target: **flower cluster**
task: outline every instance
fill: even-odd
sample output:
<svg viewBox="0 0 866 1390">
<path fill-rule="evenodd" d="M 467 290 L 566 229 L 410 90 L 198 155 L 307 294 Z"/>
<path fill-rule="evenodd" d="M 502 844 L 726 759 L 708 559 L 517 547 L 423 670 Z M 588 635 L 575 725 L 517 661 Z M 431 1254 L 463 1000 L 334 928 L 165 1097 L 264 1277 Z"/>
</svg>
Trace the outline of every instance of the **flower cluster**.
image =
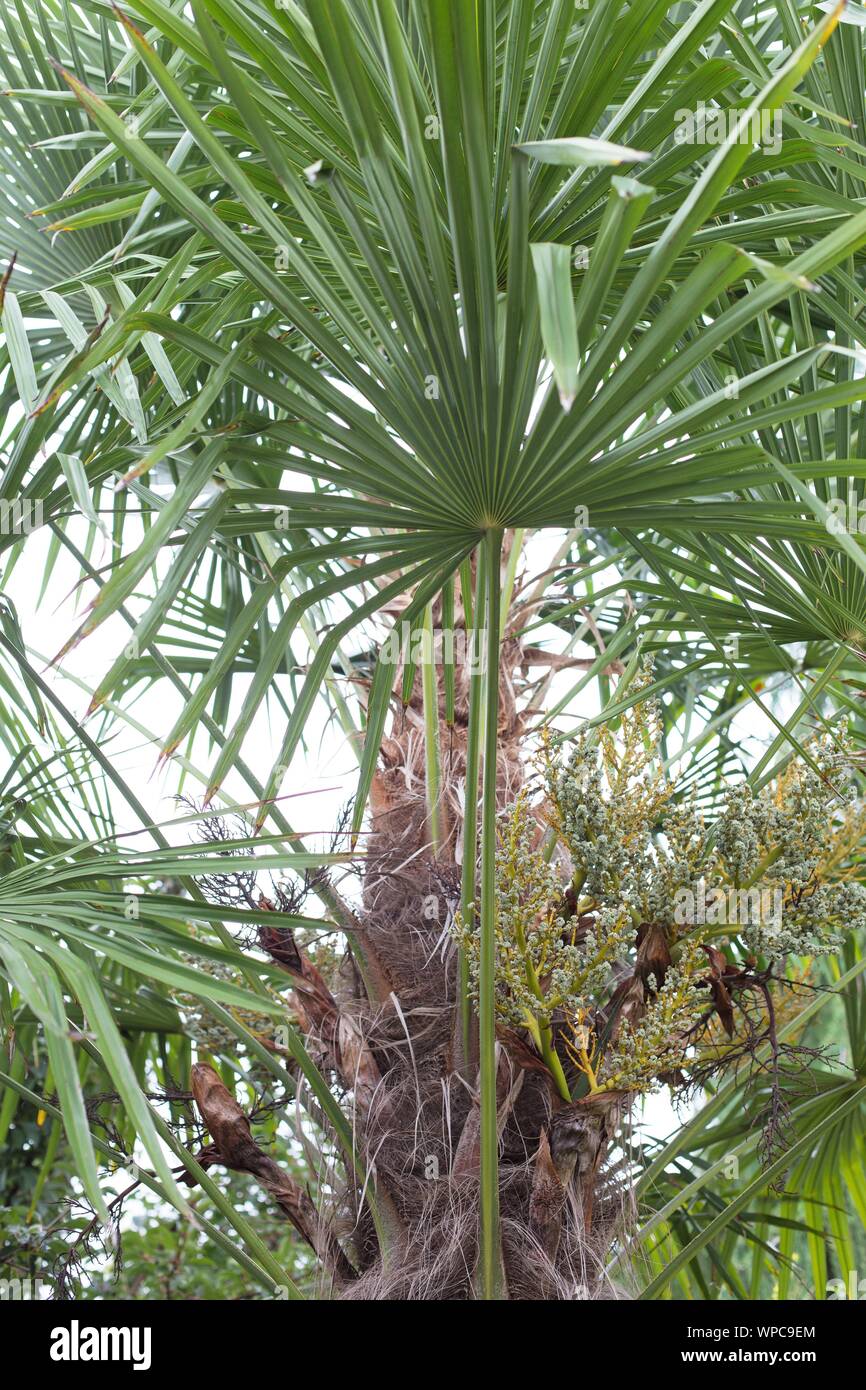
<svg viewBox="0 0 866 1390">
<path fill-rule="evenodd" d="M 773 960 L 789 954 L 815 956 L 831 953 L 840 947 L 843 933 L 866 925 L 866 887 L 839 867 L 866 833 L 866 810 L 859 804 L 852 778 L 851 748 L 844 726 L 835 736 L 824 735 L 812 741 L 806 750 L 810 761 L 794 760 L 773 783 L 757 796 L 744 786 L 730 792 L 718 824 L 711 869 L 720 880 L 739 888 L 764 887 L 778 895 L 782 912 L 769 925 L 763 921 L 742 933 L 749 950 Z"/>
<path fill-rule="evenodd" d="M 540 827 L 524 790 L 511 810 L 503 819 L 496 859 L 497 887 L 497 944 L 498 1011 L 503 1019 L 517 1026 L 549 1028 L 558 1009 L 578 1007 L 598 994 L 608 981 L 612 964 L 634 935 L 630 918 L 604 911 L 584 922 L 569 910 L 558 872 L 538 850 Z M 478 935 L 457 913 L 453 934 L 468 956 L 472 983 L 476 989 L 479 962 Z"/>
<path fill-rule="evenodd" d="M 653 698 L 636 704 L 623 720 L 617 737 L 611 729 L 601 726 L 594 741 L 590 733 L 580 733 L 565 763 L 557 762 L 546 747 L 544 772 L 548 795 L 547 818 L 571 856 L 576 874 L 588 896 L 600 902 L 615 895 L 621 902 L 637 905 L 646 889 L 652 866 L 651 836 L 672 790 L 662 774 L 657 755 L 660 733 L 660 712 Z M 629 690 L 636 697 L 653 676 L 647 662 Z"/>
<path fill-rule="evenodd" d="M 656 990 L 653 975 L 649 977 L 646 1007 L 635 1020 L 624 1018 L 605 1057 L 603 1071 L 598 1078 L 598 1089 L 644 1092 L 654 1089 L 660 1079 L 676 1072 L 685 1062 L 691 1033 L 707 1011 L 708 997 L 704 982 L 706 963 L 698 943 L 691 942 L 679 963 L 668 967 L 661 987 Z"/>
<path fill-rule="evenodd" d="M 580 734 L 563 759 L 546 744 L 541 754 L 545 799 L 533 807 L 525 790 L 500 818 L 496 868 L 497 1013 L 504 1022 L 529 1032 L 565 1099 L 587 1084 L 590 1091 L 643 1092 L 683 1070 L 715 1013 L 735 1054 L 736 991 L 765 990 L 776 963 L 786 956 L 813 957 L 838 949 L 844 932 L 866 926 L 866 887 L 857 880 L 856 850 L 866 834 L 866 811 L 853 790 L 851 752 L 845 733 L 818 738 L 770 784 L 756 793 L 747 786 L 731 788 L 711 829 L 693 804 L 677 801 L 660 756 L 660 711 L 651 698 L 638 699 L 614 724 Z M 479 939 L 474 922 L 458 916 L 454 929 L 477 992 Z M 653 677 L 647 663 L 625 696 L 639 697 Z"/>
</svg>

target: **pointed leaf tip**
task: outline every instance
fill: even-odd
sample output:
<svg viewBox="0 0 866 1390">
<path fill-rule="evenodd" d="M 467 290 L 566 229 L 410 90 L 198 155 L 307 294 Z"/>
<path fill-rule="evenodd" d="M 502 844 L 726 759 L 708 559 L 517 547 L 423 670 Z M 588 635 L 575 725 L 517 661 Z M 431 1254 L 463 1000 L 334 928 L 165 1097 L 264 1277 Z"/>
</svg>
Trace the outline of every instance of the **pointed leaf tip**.
<svg viewBox="0 0 866 1390">
<path fill-rule="evenodd" d="M 572 168 L 595 167 L 647 161 L 652 157 L 650 152 L 642 151 L 600 140 L 581 137 L 563 137 L 546 140 L 527 142 L 513 146 L 519 153 L 531 156 L 546 164 L 562 166 Z"/>
</svg>

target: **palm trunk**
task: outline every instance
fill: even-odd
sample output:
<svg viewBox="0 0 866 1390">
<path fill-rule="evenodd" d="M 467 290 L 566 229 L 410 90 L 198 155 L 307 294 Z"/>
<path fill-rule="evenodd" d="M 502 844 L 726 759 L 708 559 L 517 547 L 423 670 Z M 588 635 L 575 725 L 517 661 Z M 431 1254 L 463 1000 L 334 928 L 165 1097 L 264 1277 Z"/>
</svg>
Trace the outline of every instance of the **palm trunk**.
<svg viewBox="0 0 866 1390">
<path fill-rule="evenodd" d="M 224 1155 L 229 1167 L 244 1167 L 269 1189 L 320 1259 L 336 1296 L 346 1299 L 455 1300 L 489 1297 L 543 1299 L 612 1296 L 603 1274 L 604 1256 L 617 1227 L 621 1206 L 604 1178 L 604 1162 L 620 1110 L 616 1096 L 566 1101 L 544 1060 L 527 1037 L 496 1024 L 493 1008 L 495 941 L 493 858 L 496 813 L 511 805 L 524 782 L 523 723 L 515 693 L 528 655 L 507 624 L 488 684 L 481 850 L 474 868 L 464 860 L 464 843 L 474 846 L 476 835 L 463 833 L 466 790 L 476 764 L 471 730 L 472 664 L 456 664 L 452 721 L 441 667 L 437 667 L 439 782 L 435 840 L 431 837 L 423 673 L 417 672 L 409 701 L 399 703 L 403 672 L 397 672 L 394 715 L 371 791 L 371 827 L 364 864 L 362 906 L 354 931 L 379 985 L 374 999 L 356 970 L 343 970 L 338 981 L 327 982 L 279 921 L 260 934 L 261 945 L 293 976 L 296 1011 L 320 1065 L 347 1095 L 361 1159 L 371 1172 L 376 1194 L 395 1215 L 396 1238 L 385 1252 L 362 1203 L 354 1213 L 355 1229 L 340 1247 L 324 1219 L 313 1223 L 309 1204 L 250 1149 L 241 1115 L 242 1152 Z M 448 929 L 464 898 L 479 896 L 486 960 L 482 965 L 480 1018 L 466 999 L 466 973 Z M 225 1116 L 212 1104 L 200 1072 L 195 1095 L 212 1136 Z M 488 608 L 498 617 L 499 573 L 487 584 Z M 467 632 L 460 602 L 454 618 L 460 634 Z M 210 1076 L 210 1091 L 225 1107 L 225 1097 Z"/>
</svg>

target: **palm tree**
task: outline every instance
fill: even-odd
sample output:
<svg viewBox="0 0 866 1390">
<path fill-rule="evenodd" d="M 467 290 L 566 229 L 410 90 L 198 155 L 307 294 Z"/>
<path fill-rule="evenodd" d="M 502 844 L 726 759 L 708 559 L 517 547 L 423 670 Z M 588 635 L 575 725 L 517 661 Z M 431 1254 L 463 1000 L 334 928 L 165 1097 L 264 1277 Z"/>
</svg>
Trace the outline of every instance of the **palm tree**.
<svg viewBox="0 0 866 1390">
<path fill-rule="evenodd" d="M 4 160 L 0 238 L 15 261 L 3 284 L 7 425 L 1 490 L 5 576 L 26 565 L 47 532 L 46 590 L 61 555 L 76 566 L 90 604 L 58 654 L 26 640 L 10 601 L 2 607 L 8 868 L 0 884 L 5 1024 L 24 1040 L 2 1079 L 10 1096 L 59 1117 L 96 1216 L 109 1217 L 96 1163 L 146 1153 L 137 1179 L 188 1214 L 166 1147 L 220 1213 L 207 1231 L 267 1288 L 302 1292 L 208 1170 L 219 1164 L 254 1176 L 296 1226 L 340 1296 L 460 1297 L 698 1294 L 791 1285 L 793 1241 L 806 1239 L 819 1297 L 832 1259 L 853 1268 L 846 1193 L 866 1220 L 857 1136 L 862 1120 L 862 962 L 855 936 L 772 1038 L 757 1037 L 758 1073 L 736 1069 L 670 1142 L 648 1153 L 621 1132 L 638 1078 L 606 1086 L 565 1007 L 516 1021 L 506 979 L 507 834 L 562 880 L 565 945 L 578 952 L 603 916 L 565 877 L 583 872 L 567 834 L 555 748 L 570 750 L 588 692 L 599 696 L 589 728 L 629 739 L 659 698 L 658 760 L 679 770 L 670 795 L 717 818 L 735 774 L 754 790 L 817 769 L 812 724 L 832 733 L 845 712 L 858 747 L 866 565 L 858 525 L 866 466 L 859 324 L 865 236 L 863 9 L 853 4 L 645 3 L 557 0 L 193 0 L 192 13 L 149 0 L 114 9 L 31 0 L 5 12 L 4 118 L 16 135 Z M 305 846 L 280 800 L 323 705 L 359 758 L 353 811 L 328 852 Z M 305 1107 L 303 1143 L 319 1138 L 320 1201 L 258 1144 L 228 1081 L 266 1076 Z M 131 728 L 200 788 L 195 805 L 159 827 L 117 770 L 106 740 Z M 844 990 L 849 1068 L 816 1061 L 805 1098 L 759 1064 Z M 685 968 L 645 930 L 623 945 L 616 990 L 640 989 L 633 1027 Z M 42 660 L 64 669 L 99 629 L 117 655 L 87 687 L 87 716 L 77 720 Z M 755 1119 L 788 1086 L 789 1159 L 762 1162 Z M 177 1068 L 190 1069 L 193 1012 L 207 1014 L 189 1084 L 212 1142 L 198 1146 Z M 472 660 L 413 658 L 416 635 L 460 634 Z M 145 689 L 173 701 L 170 729 L 142 727 L 132 706 Z M 712 990 L 715 1019 L 733 967 L 712 958 L 683 988 Z M 547 799 L 529 800 L 528 750 L 548 730 Z M 755 710 L 771 734 L 757 759 L 735 737 L 742 712 Z M 255 765 L 253 729 L 266 708 L 275 730 L 268 768 Z M 51 1084 L 33 1091 L 22 1046 L 47 1048 Z M 114 833 L 118 806 L 154 847 L 135 851 Z M 602 1053 L 621 1027 L 623 993 L 611 1018 L 590 1020 Z M 728 1198 L 716 1181 L 732 1156 L 748 1175 Z M 310 943 L 325 929 L 345 944 L 339 965 Z M 357 902 L 334 880 L 360 857 Z M 105 1137 L 110 1098 L 121 1101 L 126 1119 Z M 753 1246 L 751 1274 L 733 1261 L 737 1240 Z M 167 1121 L 152 1099 L 157 1080 L 173 1105 Z M 856 841 L 837 866 L 856 879 Z M 520 555 L 545 558 L 526 582 Z M 683 1053 L 687 1009 L 671 1033 Z M 783 1200 L 770 1186 L 793 1164 Z M 657 1051 L 655 1075 L 677 1070 Z"/>
</svg>

